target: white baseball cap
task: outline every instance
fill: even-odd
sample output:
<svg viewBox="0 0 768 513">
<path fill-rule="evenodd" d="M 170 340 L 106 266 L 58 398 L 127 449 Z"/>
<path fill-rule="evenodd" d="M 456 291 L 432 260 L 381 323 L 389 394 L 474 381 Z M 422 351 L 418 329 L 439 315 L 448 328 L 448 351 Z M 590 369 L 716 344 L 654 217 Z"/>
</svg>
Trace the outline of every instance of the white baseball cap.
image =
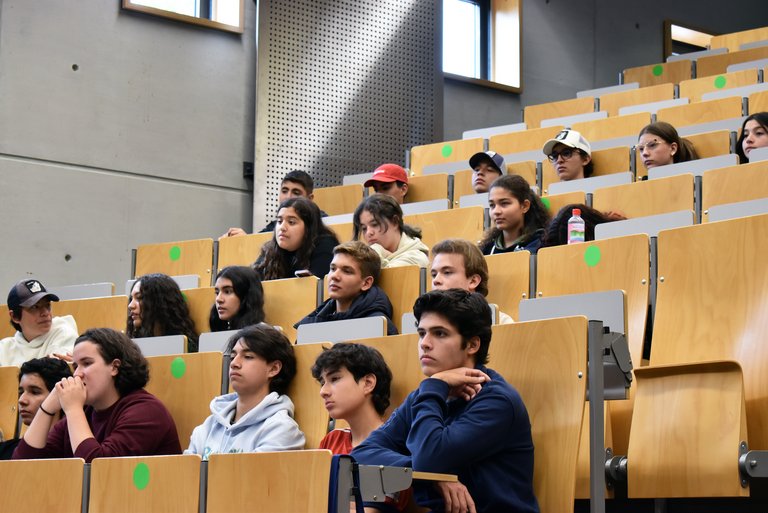
<svg viewBox="0 0 768 513">
<path fill-rule="evenodd" d="M 578 131 L 572 130 L 567 128 L 558 133 L 554 138 L 547 141 L 543 148 L 543 152 L 547 157 L 551 154 L 555 145 L 562 144 L 566 146 L 584 151 L 586 154 L 591 156 L 591 148 L 590 144 Z"/>
</svg>

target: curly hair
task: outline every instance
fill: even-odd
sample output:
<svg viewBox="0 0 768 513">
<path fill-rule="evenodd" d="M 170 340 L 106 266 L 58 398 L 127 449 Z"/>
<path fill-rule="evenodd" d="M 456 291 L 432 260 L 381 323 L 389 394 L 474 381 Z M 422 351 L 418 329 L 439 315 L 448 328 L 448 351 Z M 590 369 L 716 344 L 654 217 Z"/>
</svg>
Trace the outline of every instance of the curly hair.
<svg viewBox="0 0 768 513">
<path fill-rule="evenodd" d="M 404 233 L 413 238 L 421 238 L 423 232 L 418 228 L 403 223 L 403 213 L 401 207 L 393 197 L 384 194 L 376 193 L 365 198 L 357 207 L 353 215 L 353 240 L 358 240 L 362 232 L 361 227 L 360 217 L 363 211 L 369 212 L 375 221 L 381 225 L 384 231 L 387 231 L 389 224 L 395 225 L 400 233 Z"/>
<path fill-rule="evenodd" d="M 139 327 L 135 327 L 129 311 L 126 330 L 127 335 L 132 338 L 174 335 L 185 335 L 188 340 L 188 352 L 196 352 L 198 347 L 198 336 L 191 318 L 188 305 L 177 283 L 170 277 L 164 274 L 155 273 L 142 276 L 137 279 L 134 288 L 139 285 L 141 323 Z"/>
<path fill-rule="evenodd" d="M 252 266 L 263 280 L 268 280 L 288 278 L 293 278 L 292 269 L 305 269 L 309 268 L 312 254 L 320 237 L 325 236 L 330 236 L 339 244 L 335 233 L 324 225 L 319 207 L 312 201 L 302 197 L 292 197 L 279 204 L 278 213 L 285 208 L 293 208 L 304 224 L 304 233 L 302 243 L 296 252 L 289 252 L 283 249 L 278 245 L 276 235 L 277 227 L 273 233 L 272 239 L 263 245 L 260 256 Z"/>
<path fill-rule="evenodd" d="M 692 143 L 687 139 L 681 137 L 673 125 L 662 121 L 658 121 L 645 126 L 638 135 L 638 138 L 645 134 L 649 134 L 659 137 L 668 144 L 676 143 L 678 149 L 673 156 L 673 163 L 685 162 L 698 159 L 699 157 Z"/>
<path fill-rule="evenodd" d="M 549 212 L 540 199 L 531 189 L 530 185 L 524 178 L 519 175 L 503 175 L 490 184 L 489 191 L 491 191 L 495 188 L 502 188 L 508 191 L 522 205 L 526 199 L 529 201 L 530 206 L 528 210 L 524 215 L 524 223 L 522 236 L 527 237 L 532 235 L 539 230 L 546 228 L 550 220 Z M 493 226 L 484 234 L 483 238 L 479 244 L 481 248 L 495 240 L 501 235 L 502 230 Z"/>
<path fill-rule="evenodd" d="M 737 141 L 735 150 L 739 158 L 740 163 L 748 163 L 749 159 L 744 152 L 743 147 L 743 142 L 745 138 L 745 126 L 750 121 L 756 121 L 764 130 L 768 131 L 768 112 L 757 112 L 747 117 L 743 122 L 739 137 Z"/>
<path fill-rule="evenodd" d="M 324 372 L 331 373 L 338 371 L 343 367 L 349 371 L 358 383 L 364 376 L 372 374 L 376 377 L 376 383 L 371 398 L 375 409 L 379 415 L 383 415 L 390 404 L 390 390 L 392 379 L 392 373 L 382 355 L 377 349 L 359 343 L 339 343 L 323 350 L 316 360 L 311 369 L 312 375 L 318 381 Z"/>
<path fill-rule="evenodd" d="M 425 313 L 433 313 L 442 316 L 458 331 L 462 338 L 462 349 L 466 348 L 469 340 L 476 335 L 480 341 L 480 346 L 475 356 L 475 365 L 488 363 L 488 352 L 492 334 L 491 323 L 491 310 L 485 298 L 479 293 L 465 291 L 461 289 L 449 289 L 447 290 L 434 290 L 420 296 L 415 302 L 413 312 L 418 324 Z"/>
<path fill-rule="evenodd" d="M 72 373 L 68 364 L 59 358 L 44 357 L 29 360 L 23 363 L 20 368 L 19 375 L 19 381 L 24 374 L 38 374 L 45 384 L 49 393 L 59 381 L 66 377 L 71 377 Z"/>
<path fill-rule="evenodd" d="M 265 317 L 264 310 L 264 291 L 258 275 L 252 268 L 243 266 L 229 266 L 224 268 L 217 274 L 216 279 L 225 278 L 231 281 L 235 294 L 240 301 L 240 307 L 235 316 L 228 321 L 221 320 L 218 314 L 216 302 L 212 305 L 209 318 L 209 325 L 212 332 L 223 331 L 231 329 L 240 329 L 246 326 L 257 324 L 264 321 Z"/>
<path fill-rule="evenodd" d="M 226 353 L 230 353 L 237 342 L 242 340 L 243 345 L 269 363 L 276 361 L 281 361 L 281 371 L 269 381 L 269 390 L 282 395 L 287 393 L 290 384 L 296 374 L 297 368 L 297 363 L 292 345 L 285 335 L 278 329 L 265 323 L 243 328 L 230 338 Z"/>
<path fill-rule="evenodd" d="M 147 361 L 136 344 L 126 335 L 116 330 L 108 328 L 93 328 L 86 331 L 75 340 L 74 346 L 84 342 L 91 342 L 97 345 L 101 356 L 108 365 L 115 360 L 119 361 L 118 373 L 114 378 L 114 385 L 121 397 L 133 391 L 143 388 L 149 380 L 149 369 Z"/>
<path fill-rule="evenodd" d="M 585 241 L 591 241 L 595 240 L 595 225 L 608 222 L 612 220 L 601 212 L 584 204 L 570 204 L 561 208 L 557 215 L 552 219 L 542 240 L 542 248 L 568 244 L 568 221 L 572 216 L 572 210 L 576 208 L 581 210 L 581 216 L 585 224 Z"/>
</svg>

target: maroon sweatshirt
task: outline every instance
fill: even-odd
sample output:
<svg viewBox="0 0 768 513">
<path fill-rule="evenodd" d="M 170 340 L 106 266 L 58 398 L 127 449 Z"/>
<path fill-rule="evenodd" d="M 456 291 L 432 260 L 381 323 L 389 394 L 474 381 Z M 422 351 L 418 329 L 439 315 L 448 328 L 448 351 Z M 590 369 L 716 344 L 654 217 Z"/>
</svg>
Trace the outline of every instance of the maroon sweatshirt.
<svg viewBox="0 0 768 513">
<path fill-rule="evenodd" d="M 94 458 L 105 457 L 164 455 L 181 454 L 181 449 L 174 421 L 165 406 L 154 396 L 142 389 L 124 395 L 113 406 L 101 411 L 96 411 L 90 406 L 85 406 L 85 414 L 94 436 L 83 441 L 73 454 L 71 446 L 66 417 L 58 422 L 49 433 L 45 448 L 40 449 L 31 447 L 22 439 L 13 454 L 13 459 L 34 459 L 79 457 L 90 463 Z"/>
</svg>

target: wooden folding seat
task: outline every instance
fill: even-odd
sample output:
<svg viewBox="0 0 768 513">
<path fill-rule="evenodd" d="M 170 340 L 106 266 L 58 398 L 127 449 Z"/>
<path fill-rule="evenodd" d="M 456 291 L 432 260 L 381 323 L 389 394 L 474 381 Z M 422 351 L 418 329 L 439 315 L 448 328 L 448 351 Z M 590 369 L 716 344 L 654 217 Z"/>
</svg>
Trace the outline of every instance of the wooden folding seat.
<svg viewBox="0 0 768 513">
<path fill-rule="evenodd" d="M 222 352 L 209 352 L 207 353 L 190 353 L 147 357 L 150 367 L 150 380 L 146 387 L 147 391 L 158 397 L 168 409 L 174 419 L 182 448 L 188 447 L 191 434 L 195 427 L 201 425 L 210 414 L 210 403 L 213 398 L 221 394 L 222 384 Z"/>
<path fill-rule="evenodd" d="M 198 334 L 210 331 L 209 321 L 211 309 L 215 302 L 215 292 L 214 287 L 203 287 L 194 289 L 185 289 L 182 293 L 186 301 L 196 330 Z"/>
<path fill-rule="evenodd" d="M 537 150 L 541 151 L 546 141 L 555 137 L 565 127 L 561 125 L 552 127 L 528 129 L 528 130 L 493 136 L 489 140 L 489 148 L 494 151 L 503 155 L 532 151 Z M 541 156 L 542 159 L 546 158 L 542 151 Z M 509 164 L 513 162 L 505 162 Z"/>
<path fill-rule="evenodd" d="M 18 421 L 19 375 L 19 367 L 13 366 L 0 366 L 0 440 L 8 440 L 14 438 Z"/>
<path fill-rule="evenodd" d="M 425 167 L 429 165 L 466 161 L 468 166 L 468 161 L 471 156 L 476 153 L 484 150 L 484 138 L 474 138 L 476 139 L 457 140 L 441 142 L 413 147 L 410 153 L 410 170 L 413 175 L 418 176 L 422 175 Z"/>
<path fill-rule="evenodd" d="M 335 215 L 349 213 L 353 212 L 363 198 L 363 188 L 362 184 L 351 184 L 329 187 L 318 188 L 314 189 L 314 201 L 322 211 L 324 211 L 329 215 Z"/>
<path fill-rule="evenodd" d="M 749 113 L 752 114 L 754 113 L 768 111 L 768 91 L 763 91 L 765 92 L 760 92 L 751 94 L 748 99 Z"/>
<path fill-rule="evenodd" d="M 299 278 L 292 278 L 277 280 L 270 280 L 262 282 L 265 299 L 265 322 L 275 326 L 280 326 L 288 338 L 292 341 L 296 339 L 296 329 L 292 326 L 318 307 L 318 288 L 319 278 L 312 276 Z"/>
<path fill-rule="evenodd" d="M 120 331 L 126 331 L 128 298 L 124 295 L 97 298 L 69 300 L 53 303 L 53 316 L 72 315 L 75 319 L 79 333 L 83 333 L 86 329 L 95 328 L 111 328 Z"/>
<path fill-rule="evenodd" d="M 617 116 L 599 120 L 590 121 L 579 123 L 575 123 L 572 128 L 582 134 L 587 140 L 591 142 L 628 136 L 636 136 L 644 126 L 650 123 L 651 117 L 649 113 L 638 113 L 621 116 Z"/>
<path fill-rule="evenodd" d="M 719 130 L 717 131 L 707 132 L 691 135 L 684 137 L 692 143 L 699 157 L 704 158 L 713 157 L 730 153 L 730 131 L 726 130 Z M 644 166 L 641 161 L 639 166 Z"/>
<path fill-rule="evenodd" d="M 213 265 L 213 239 L 199 239 L 183 241 L 141 245 L 137 248 L 136 259 L 135 278 L 150 273 L 163 273 L 171 276 L 194 274 L 200 276 L 200 283 L 207 284 L 211 282 L 211 272 Z"/>
<path fill-rule="evenodd" d="M 400 332 L 402 332 L 402 327 L 401 323 L 403 314 L 412 311 L 414 302 L 426 289 L 426 273 L 424 269 L 414 265 L 382 269 L 379 281 L 379 285 L 387 295 L 393 307 L 393 315 L 392 320 Z"/>
<path fill-rule="evenodd" d="M 638 82 L 641 88 L 652 86 L 665 83 L 671 83 L 676 84 L 684 80 L 692 78 L 690 60 L 676 61 L 642 66 L 625 69 L 623 72 L 624 83 Z"/>
<path fill-rule="evenodd" d="M 217 268 L 217 272 L 222 270 L 225 267 L 233 265 L 248 266 L 254 263 L 261 253 L 262 247 L 265 243 L 272 239 L 274 233 L 270 232 L 266 232 L 234 237 L 226 237 L 219 240 Z"/>
<path fill-rule="evenodd" d="M 674 99 L 674 83 L 665 83 L 661 84 L 625 91 L 607 94 L 600 97 L 600 111 L 607 111 L 609 116 L 618 116 L 620 108 L 634 105 L 638 105 Z"/>
<path fill-rule="evenodd" d="M 96 458 L 91 464 L 89 498 L 89 511 L 118 511 L 125 512 L 172 511 L 182 513 L 197 513 L 199 509 L 201 457 L 197 455 L 169 455 L 157 456 L 106 458 Z"/>
<path fill-rule="evenodd" d="M 584 408 L 587 368 L 587 320 L 583 317 L 566 317 L 562 318 L 494 326 L 488 366 L 501 374 L 520 393 L 529 415 L 534 447 L 534 490 L 541 512 L 563 512 L 572 510 L 575 493 L 577 457 Z"/>
<path fill-rule="evenodd" d="M 602 176 L 615 173 L 630 171 L 631 167 L 630 159 L 632 150 L 628 147 L 616 147 L 599 150 L 594 150 L 591 154 L 594 168 L 594 172 L 592 176 Z M 547 158 L 542 165 L 542 186 L 543 190 L 547 190 L 551 183 L 560 181 L 553 164 Z"/>
<path fill-rule="evenodd" d="M 519 318 L 518 314 L 520 301 L 528 298 L 530 293 L 530 251 L 525 251 L 512 252 L 485 256 L 489 271 L 488 294 L 487 299 L 489 303 L 496 304 L 499 310 L 509 315 L 515 320 Z"/>
<path fill-rule="evenodd" d="M 409 178 L 409 185 L 408 192 L 405 199 L 406 203 L 412 203 L 440 199 L 445 199 L 449 198 L 448 181 L 448 174 L 444 173 L 433 174 L 420 176 L 416 176 Z"/>
<path fill-rule="evenodd" d="M 708 218 L 708 210 L 712 206 L 764 198 L 768 198 L 768 161 L 757 162 L 717 169 L 705 172 L 702 177 L 702 222 L 706 222 Z"/>
<path fill-rule="evenodd" d="M 214 454 L 209 459 L 206 509 L 207 513 L 236 513 L 252 511 L 267 511 L 273 513 L 320 512 L 328 511 L 330 474 L 332 454 L 326 450 L 292 451 L 230 454 Z"/>
<path fill-rule="evenodd" d="M 82 508 L 84 467 L 84 460 L 80 458 L 62 459 L 16 460 L 0 461 L 0 474 L 2 478 L 2 486 L 0 486 L 0 501 L 3 511 L 14 512 L 60 512 L 65 513 L 80 512 Z"/>
<path fill-rule="evenodd" d="M 733 51 L 724 54 L 708 56 L 697 60 L 697 77 L 704 77 L 719 74 L 726 73 L 728 65 L 768 58 L 768 47 L 759 47 L 750 49 L 737 51 Z"/>
<path fill-rule="evenodd" d="M 682 126 L 693 125 L 740 117 L 742 114 L 742 102 L 740 97 L 729 97 L 727 98 L 698 102 L 680 106 L 661 109 L 657 112 L 657 120 L 667 122 L 678 128 Z"/>
<path fill-rule="evenodd" d="M 588 97 L 578 98 L 527 106 L 524 109 L 524 120 L 529 129 L 536 128 L 540 128 L 542 120 L 574 115 L 594 112 L 594 97 Z"/>
<path fill-rule="evenodd" d="M 548 210 L 552 218 L 564 207 L 570 204 L 586 204 L 586 194 L 581 191 L 575 191 L 566 193 L 542 196 L 541 199 L 545 206 Z"/>
<path fill-rule="evenodd" d="M 288 389 L 288 395 L 294 404 L 294 418 L 305 436 L 307 449 L 317 448 L 328 430 L 329 422 L 329 415 L 320 396 L 320 385 L 312 376 L 311 369 L 317 358 L 325 348 L 331 348 L 331 343 L 319 343 L 293 345 L 297 363 L 297 372 Z"/>
<path fill-rule="evenodd" d="M 758 74 L 756 69 L 752 69 L 720 74 L 682 81 L 679 85 L 679 97 L 684 98 L 688 98 L 692 102 L 699 102 L 704 93 L 755 84 L 758 83 Z"/>
<path fill-rule="evenodd" d="M 637 182 L 629 184 L 603 188 L 594 190 L 592 207 L 602 212 L 618 212 L 629 218 L 640 217 L 683 210 L 694 210 L 694 176 L 689 174 L 685 174 L 666 178 Z"/>
<path fill-rule="evenodd" d="M 713 36 L 710 42 L 710 48 L 727 48 L 731 52 L 735 52 L 739 51 L 742 44 L 759 41 L 768 40 L 768 26 L 744 31 L 737 32 Z"/>
<path fill-rule="evenodd" d="M 436 243 L 447 238 L 463 238 L 474 242 L 481 239 L 484 227 L 484 208 L 479 206 L 458 208 L 442 211 L 404 216 L 404 223 L 418 227 L 422 230 L 422 242 L 431 248 Z"/>
</svg>

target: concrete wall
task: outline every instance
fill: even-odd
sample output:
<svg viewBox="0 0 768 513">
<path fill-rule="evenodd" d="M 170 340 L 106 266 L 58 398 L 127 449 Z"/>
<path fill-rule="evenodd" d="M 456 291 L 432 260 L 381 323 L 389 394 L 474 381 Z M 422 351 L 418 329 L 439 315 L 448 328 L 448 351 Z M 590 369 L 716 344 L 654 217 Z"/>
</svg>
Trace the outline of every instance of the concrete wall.
<svg viewBox="0 0 768 513">
<path fill-rule="evenodd" d="M 446 79 L 444 93 L 444 140 L 459 139 L 464 130 L 521 122 L 524 106 L 575 97 L 579 90 L 618 84 L 619 71 L 630 67 L 663 61 L 663 20 L 668 19 L 723 33 L 750 29 L 768 20 L 768 3 L 763 0 L 738 0 L 730 2 L 713 2 L 648 0 L 644 2 L 605 0 L 524 0 L 523 5 L 523 94 L 515 94 Z"/>
<path fill-rule="evenodd" d="M 7 290 L 17 279 L 34 274 L 47 284 L 56 285 L 112 280 L 120 291 L 130 272 L 130 249 L 144 243 L 219 236 L 231 225 L 250 227 L 252 205 L 248 182 L 242 178 L 243 161 L 253 161 L 255 66 L 255 5 L 246 1 L 246 33 L 240 36 L 120 10 L 118 1 L 80 0 L 76 2 L 3 0 L 0 7 L 0 216 L 6 221 L 0 225 L 0 239 L 4 242 L 0 281 L 0 290 Z"/>
</svg>

